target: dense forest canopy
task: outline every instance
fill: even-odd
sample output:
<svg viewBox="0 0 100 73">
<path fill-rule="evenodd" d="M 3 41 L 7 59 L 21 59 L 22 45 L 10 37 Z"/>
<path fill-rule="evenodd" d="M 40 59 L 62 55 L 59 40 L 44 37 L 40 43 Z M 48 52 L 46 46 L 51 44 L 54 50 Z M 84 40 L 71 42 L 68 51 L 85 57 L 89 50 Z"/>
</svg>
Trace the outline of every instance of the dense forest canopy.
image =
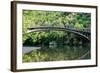
<svg viewBox="0 0 100 73">
<path fill-rule="evenodd" d="M 33 27 L 44 26 L 53 26 L 57 27 L 55 26 L 64 27 L 65 25 L 69 25 L 71 27 L 79 29 L 88 28 L 90 28 L 91 22 L 91 14 L 89 13 L 73 12 L 67 12 L 53 11 L 49 11 L 33 10 L 23 10 L 23 33 L 26 33 L 27 32 L 27 28 Z M 33 42 L 29 44 L 32 44 L 41 43 L 43 41 L 47 41 L 51 39 L 53 39 L 57 41 L 60 39 L 64 39 L 63 37 L 66 35 L 68 35 L 68 37 L 73 38 L 71 37 L 75 38 L 75 35 L 67 33 L 65 35 L 65 32 L 59 31 L 52 31 L 48 33 L 46 32 L 34 32 L 29 34 L 25 34 L 23 37 L 23 43 L 26 43 L 27 40 L 28 44 L 29 42 Z"/>
<path fill-rule="evenodd" d="M 91 17 L 90 13 L 80 13 L 76 12 L 78 13 L 72 12 L 65 12 L 51 11 L 43 11 L 29 10 L 23 10 L 23 31 L 24 31 L 29 27 L 44 26 L 64 26 L 64 24 L 72 26 L 76 28 L 81 28 L 79 29 L 84 28 L 89 28 L 91 23 Z"/>
</svg>

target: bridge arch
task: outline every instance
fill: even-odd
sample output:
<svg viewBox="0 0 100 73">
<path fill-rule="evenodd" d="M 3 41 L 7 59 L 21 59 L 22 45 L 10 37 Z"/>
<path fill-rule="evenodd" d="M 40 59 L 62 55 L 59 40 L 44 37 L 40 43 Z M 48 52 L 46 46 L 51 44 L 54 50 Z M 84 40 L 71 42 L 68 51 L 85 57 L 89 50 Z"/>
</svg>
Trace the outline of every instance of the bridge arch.
<svg viewBox="0 0 100 73">
<path fill-rule="evenodd" d="M 58 31 L 63 31 L 73 33 L 82 37 L 88 40 L 89 42 L 90 40 L 90 38 L 79 31 L 75 29 L 66 28 L 58 27 L 37 27 L 33 28 L 28 28 L 27 33 L 36 32 L 51 31 L 53 30 Z"/>
</svg>

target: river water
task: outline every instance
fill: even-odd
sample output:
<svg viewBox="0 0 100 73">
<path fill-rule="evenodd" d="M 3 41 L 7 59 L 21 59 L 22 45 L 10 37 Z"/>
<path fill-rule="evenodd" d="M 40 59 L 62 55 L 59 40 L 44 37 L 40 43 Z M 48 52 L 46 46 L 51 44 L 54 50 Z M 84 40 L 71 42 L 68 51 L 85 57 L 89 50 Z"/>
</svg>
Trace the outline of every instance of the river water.
<svg viewBox="0 0 100 73">
<path fill-rule="evenodd" d="M 33 51 L 33 52 L 37 50 L 37 52 L 41 52 L 42 51 L 43 52 L 44 49 L 44 52 L 49 53 L 50 54 L 50 57 L 54 53 L 54 55 L 53 55 L 54 56 L 54 55 L 59 55 L 60 56 L 59 54 L 64 54 L 66 56 L 66 55 L 69 56 L 70 59 L 74 59 L 75 57 L 78 59 L 78 58 L 81 59 L 82 58 L 90 59 L 91 58 L 91 54 L 90 51 L 91 51 L 90 46 L 86 45 L 83 46 L 82 45 L 77 45 L 76 47 L 75 45 L 64 45 L 62 46 L 62 45 L 61 46 L 60 45 L 59 46 L 55 46 L 53 45 L 52 47 L 51 46 L 47 48 L 43 49 L 43 48 L 40 47 L 36 47 L 36 46 L 23 46 L 23 50 L 22 50 L 22 53 L 24 57 L 25 54 L 30 53 Z M 50 54 L 50 52 L 52 53 Z M 46 49 L 48 49 L 46 50 Z M 47 46 L 46 46 L 47 47 Z M 65 54 L 64 53 L 65 53 Z"/>
</svg>

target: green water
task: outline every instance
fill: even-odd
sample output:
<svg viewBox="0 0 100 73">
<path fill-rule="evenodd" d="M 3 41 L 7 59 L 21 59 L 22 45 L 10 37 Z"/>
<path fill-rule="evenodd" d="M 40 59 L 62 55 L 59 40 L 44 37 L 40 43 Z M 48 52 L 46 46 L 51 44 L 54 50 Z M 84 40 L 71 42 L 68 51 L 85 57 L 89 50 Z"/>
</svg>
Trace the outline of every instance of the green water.
<svg viewBox="0 0 100 73">
<path fill-rule="evenodd" d="M 55 47 L 50 48 L 50 47 L 45 46 L 44 48 L 38 49 L 33 50 L 33 51 L 28 53 L 23 56 L 23 62 L 34 62 L 49 61 L 56 61 L 71 60 L 77 60 L 90 59 L 91 58 L 90 45 L 86 44 L 87 45 L 82 46 L 84 45 L 76 45 L 78 46 L 72 45 L 59 45 Z"/>
</svg>

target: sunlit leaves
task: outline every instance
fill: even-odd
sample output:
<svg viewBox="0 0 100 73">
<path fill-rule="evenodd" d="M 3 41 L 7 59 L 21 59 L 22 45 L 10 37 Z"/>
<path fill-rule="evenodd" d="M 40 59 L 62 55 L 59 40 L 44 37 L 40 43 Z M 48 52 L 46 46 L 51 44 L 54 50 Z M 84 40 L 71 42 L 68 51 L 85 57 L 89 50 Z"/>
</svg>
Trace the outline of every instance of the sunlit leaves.
<svg viewBox="0 0 100 73">
<path fill-rule="evenodd" d="M 22 28 L 23 33 L 27 33 L 27 28 L 34 27 L 42 26 L 46 26 L 47 28 L 47 26 L 52 27 L 50 26 L 65 27 L 67 25 L 68 25 L 73 28 L 79 29 L 90 28 L 91 22 L 91 14 L 89 13 L 83 13 L 79 12 L 81 13 L 75 12 L 68 12 L 52 11 L 48 11 L 32 10 L 23 10 L 23 28 L 22 26 L 23 30 Z M 38 43 L 38 44 L 43 42 L 43 41 L 47 42 L 51 40 L 59 41 L 57 40 L 64 38 L 62 37 L 68 33 L 65 34 L 64 32 L 56 31 L 57 32 L 53 31 L 49 31 L 51 32 L 39 32 L 33 33 L 35 32 L 23 35 L 23 44 L 25 41 L 26 40 L 30 38 L 32 41 L 32 43 Z M 71 37 L 69 33 L 67 36 Z M 74 36 L 73 37 L 74 39 Z"/>
</svg>

